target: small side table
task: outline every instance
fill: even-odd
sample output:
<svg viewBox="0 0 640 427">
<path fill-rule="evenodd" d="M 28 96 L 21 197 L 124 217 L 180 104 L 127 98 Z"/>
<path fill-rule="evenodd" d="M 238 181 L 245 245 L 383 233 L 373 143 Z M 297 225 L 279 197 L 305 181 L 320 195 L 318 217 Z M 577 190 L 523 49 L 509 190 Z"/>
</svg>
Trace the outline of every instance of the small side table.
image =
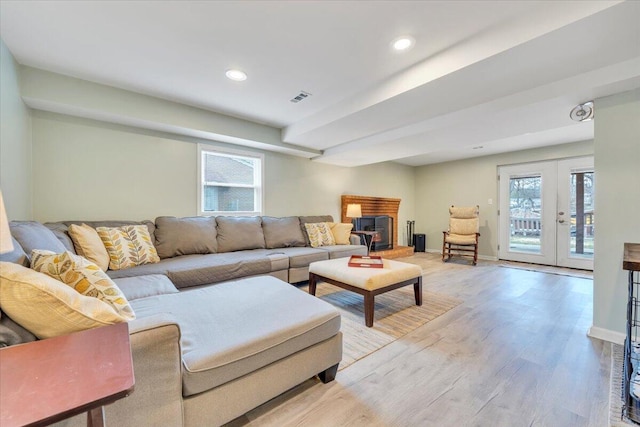
<svg viewBox="0 0 640 427">
<path fill-rule="evenodd" d="M 127 322 L 0 349 L 0 425 L 4 427 L 21 426 L 45 426 L 87 411 L 87 425 L 91 427 L 105 426 L 103 406 L 125 397 L 133 391 L 135 382 Z"/>
<path fill-rule="evenodd" d="M 375 236 L 379 234 L 378 232 L 374 231 L 363 231 L 357 230 L 353 231 L 352 229 L 351 234 L 357 235 L 361 237 L 364 237 L 367 248 L 367 255 L 369 255 L 371 250 L 372 244 L 373 241 Z"/>
</svg>

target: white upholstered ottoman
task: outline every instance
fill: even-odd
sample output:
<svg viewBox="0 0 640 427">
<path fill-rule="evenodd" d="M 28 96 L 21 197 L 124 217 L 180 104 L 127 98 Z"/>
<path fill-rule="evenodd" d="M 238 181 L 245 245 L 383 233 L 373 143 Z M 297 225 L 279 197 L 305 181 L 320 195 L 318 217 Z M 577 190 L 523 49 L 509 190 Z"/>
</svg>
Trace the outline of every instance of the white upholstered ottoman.
<svg viewBox="0 0 640 427">
<path fill-rule="evenodd" d="M 369 327 L 373 326 L 374 310 L 374 297 L 379 294 L 384 293 L 413 283 L 416 305 L 422 305 L 422 270 L 418 265 L 383 259 L 383 268 L 348 267 L 349 257 L 334 259 L 314 262 L 309 265 L 309 293 L 315 296 L 317 281 L 324 281 L 344 289 L 364 295 L 365 324 Z"/>
</svg>

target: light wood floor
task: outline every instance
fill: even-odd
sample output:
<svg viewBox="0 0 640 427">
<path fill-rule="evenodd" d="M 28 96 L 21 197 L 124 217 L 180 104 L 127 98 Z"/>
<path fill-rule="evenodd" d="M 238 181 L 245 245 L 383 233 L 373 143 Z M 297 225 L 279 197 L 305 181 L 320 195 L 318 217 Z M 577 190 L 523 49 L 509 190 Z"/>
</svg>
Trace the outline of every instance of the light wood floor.
<svg viewBox="0 0 640 427">
<path fill-rule="evenodd" d="M 234 421 L 231 425 L 273 426 L 606 426 L 608 422 L 608 404 L 610 361 L 610 345 L 599 340 L 588 338 L 586 333 L 592 322 L 592 280 L 502 267 L 495 262 L 480 261 L 475 268 L 463 260 L 444 264 L 431 254 L 417 254 L 416 258 L 427 270 L 424 282 L 425 289 L 451 295 L 464 300 L 463 304 L 340 372 L 334 382 L 327 384 L 312 379 Z"/>
</svg>

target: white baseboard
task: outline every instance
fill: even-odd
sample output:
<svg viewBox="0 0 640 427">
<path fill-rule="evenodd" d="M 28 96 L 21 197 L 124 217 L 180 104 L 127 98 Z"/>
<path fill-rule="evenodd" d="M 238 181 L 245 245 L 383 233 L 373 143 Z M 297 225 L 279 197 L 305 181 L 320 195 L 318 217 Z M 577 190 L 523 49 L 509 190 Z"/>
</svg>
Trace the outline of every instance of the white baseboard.
<svg viewBox="0 0 640 427">
<path fill-rule="evenodd" d="M 478 259 L 490 261 L 498 261 L 498 258 L 496 257 L 480 255 L 479 253 L 478 258 Z M 426 249 L 426 252 L 431 253 L 436 253 L 440 254 L 443 252 L 439 249 Z"/>
<path fill-rule="evenodd" d="M 622 333 L 598 327 L 591 326 L 587 332 L 587 336 L 599 339 L 617 344 L 623 345 L 625 340 L 626 335 Z"/>
</svg>

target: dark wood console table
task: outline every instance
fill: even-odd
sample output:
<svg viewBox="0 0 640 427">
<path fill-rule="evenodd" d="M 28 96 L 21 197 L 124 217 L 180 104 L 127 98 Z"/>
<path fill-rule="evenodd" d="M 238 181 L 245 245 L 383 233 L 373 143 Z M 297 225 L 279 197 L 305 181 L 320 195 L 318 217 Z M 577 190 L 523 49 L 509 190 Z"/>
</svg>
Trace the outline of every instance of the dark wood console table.
<svg viewBox="0 0 640 427">
<path fill-rule="evenodd" d="M 0 423 L 1 427 L 24 426 L 44 426 L 87 411 L 87 426 L 97 427 L 104 425 L 103 406 L 130 395 L 135 383 L 127 322 L 71 334 L 0 349 Z"/>
</svg>

